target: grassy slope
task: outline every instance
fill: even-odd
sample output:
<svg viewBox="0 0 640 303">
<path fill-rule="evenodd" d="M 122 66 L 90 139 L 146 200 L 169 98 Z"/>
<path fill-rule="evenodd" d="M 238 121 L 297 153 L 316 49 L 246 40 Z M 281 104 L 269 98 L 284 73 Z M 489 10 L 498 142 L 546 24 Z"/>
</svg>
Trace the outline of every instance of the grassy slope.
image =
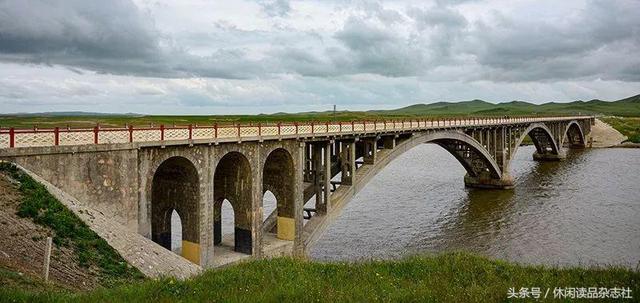
<svg viewBox="0 0 640 303">
<path fill-rule="evenodd" d="M 549 114 L 598 114 L 622 116 L 640 116 L 640 95 L 612 102 L 594 100 L 586 102 L 578 101 L 567 103 L 548 103 L 540 105 L 517 101 L 495 104 L 479 100 L 453 103 L 442 102 L 429 104 L 418 104 L 399 109 L 361 112 L 353 112 L 345 111 L 337 112 L 335 118 L 333 112 L 314 112 L 286 114 L 282 113 L 267 115 L 211 115 L 189 116 L 159 116 L 107 115 L 97 116 L 92 114 L 63 116 L 51 115 L 28 116 L 20 115 L 0 115 L 0 127 L 10 127 L 29 128 L 35 125 L 42 128 L 57 127 L 92 127 L 98 123 L 103 126 L 112 127 L 120 127 L 126 124 L 131 124 L 135 126 L 147 126 L 152 123 L 156 125 L 161 124 L 170 125 L 174 124 L 183 125 L 189 124 L 210 125 L 215 123 L 279 122 L 302 121 L 330 121 L 335 120 L 346 121 L 368 119 L 368 120 L 383 119 L 452 116 L 477 116 Z"/>
<path fill-rule="evenodd" d="M 34 293 L 11 289 L 0 290 L 0 301 L 11 298 L 17 301 L 92 302 L 152 302 L 183 301 L 292 302 L 311 301 L 334 302 L 409 301 L 467 302 L 482 301 L 505 301 L 509 287 L 539 287 L 543 289 L 558 287 L 630 287 L 634 296 L 640 293 L 640 273 L 620 268 L 594 269 L 571 268 L 563 269 L 514 265 L 506 262 L 495 261 L 465 253 L 449 253 L 433 257 L 414 257 L 393 261 L 376 261 L 360 263 L 319 263 L 284 258 L 254 261 L 215 271 L 209 271 L 188 281 L 178 281 L 167 279 L 123 286 L 113 289 L 101 289 L 93 292 L 76 294 L 66 293 Z"/>
<path fill-rule="evenodd" d="M 53 241 L 54 245 L 72 247 L 77 255 L 79 264 L 85 267 L 94 266 L 99 269 L 101 283 L 106 286 L 121 284 L 142 279 L 142 275 L 137 269 L 130 267 L 120 255 L 76 216 L 48 192 L 45 187 L 18 169 L 12 164 L 0 162 L 0 171 L 21 183 L 19 189 L 24 196 L 19 208 L 17 216 L 30 218 L 37 224 L 51 228 L 54 232 Z"/>
<path fill-rule="evenodd" d="M 640 143 L 640 118 L 632 118 L 628 117 L 626 118 L 610 117 L 602 118 L 602 120 L 610 125 L 623 134 L 629 138 L 628 141 L 636 143 Z"/>
</svg>

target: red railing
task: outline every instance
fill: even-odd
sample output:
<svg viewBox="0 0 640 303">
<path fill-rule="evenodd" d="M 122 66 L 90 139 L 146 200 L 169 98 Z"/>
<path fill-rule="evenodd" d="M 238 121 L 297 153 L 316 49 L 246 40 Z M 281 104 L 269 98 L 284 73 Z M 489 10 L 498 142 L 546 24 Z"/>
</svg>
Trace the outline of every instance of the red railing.
<svg viewBox="0 0 640 303">
<path fill-rule="evenodd" d="M 7 148 L 37 146 L 77 145 L 92 144 L 146 142 L 181 140 L 191 141 L 196 140 L 210 140 L 231 139 L 236 140 L 269 137 L 297 136 L 314 136 L 338 133 L 363 133 L 372 132 L 468 126 L 479 126 L 495 124 L 499 124 L 592 118 L 588 116 L 518 116 L 516 117 L 447 117 L 416 119 L 372 120 L 341 122 L 322 122 L 312 121 L 304 123 L 296 122 L 285 123 L 281 122 L 275 123 L 224 124 L 175 126 L 164 126 L 134 127 L 130 125 L 120 128 L 105 128 L 98 125 L 92 128 L 60 128 L 40 129 L 36 127 L 30 129 L 0 128 L 0 148 Z"/>
</svg>

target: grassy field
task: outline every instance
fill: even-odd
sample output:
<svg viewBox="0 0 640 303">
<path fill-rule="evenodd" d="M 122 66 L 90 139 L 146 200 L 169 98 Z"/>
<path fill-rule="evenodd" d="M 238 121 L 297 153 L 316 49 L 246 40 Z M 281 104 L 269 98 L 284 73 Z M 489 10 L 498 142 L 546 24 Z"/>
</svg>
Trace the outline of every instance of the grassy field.
<svg viewBox="0 0 640 303">
<path fill-rule="evenodd" d="M 320 263 L 284 258 L 253 261 L 218 270 L 211 270 L 188 281 L 177 281 L 172 279 L 152 280 L 110 289 L 101 289 L 85 293 L 73 293 L 58 291 L 35 291 L 6 288 L 0 289 L 0 301 L 7 302 L 167 302 L 171 301 L 200 302 L 311 302 L 387 302 L 408 301 L 431 302 L 493 302 L 506 301 L 509 288 L 540 287 L 543 295 L 548 287 L 552 297 L 554 287 L 630 287 L 635 298 L 640 292 L 640 273 L 622 268 L 591 269 L 575 268 L 564 269 L 516 265 L 501 261 L 496 261 L 466 253 L 449 253 L 436 256 L 419 256 L 393 261 L 374 261 L 359 263 Z"/>
<path fill-rule="evenodd" d="M 640 143 L 640 117 L 608 117 L 606 118 L 602 118 L 602 120 L 610 125 L 621 133 L 628 137 L 628 141 L 635 143 Z"/>
<path fill-rule="evenodd" d="M 187 116 L 155 115 L 102 115 L 75 113 L 23 115 L 0 115 L 0 127 L 30 128 L 36 126 L 41 128 L 60 127 L 92 127 L 98 124 L 105 127 L 121 127 L 127 124 L 136 126 L 163 125 L 186 125 L 190 124 L 205 125 L 211 125 L 215 123 L 248 123 L 255 122 L 270 123 L 300 121 L 338 121 L 427 118 L 448 117 L 526 115 L 565 115 L 584 114 L 640 117 L 640 95 L 612 102 L 596 100 L 561 103 L 547 103 L 539 105 L 518 101 L 496 104 L 478 100 L 452 103 L 442 102 L 427 104 L 418 104 L 392 110 L 377 110 L 357 112 L 347 111 L 329 112 L 284 113 L 253 115 L 199 115 Z"/>
<path fill-rule="evenodd" d="M 101 284 L 107 286 L 117 285 L 140 280 L 144 277 L 138 270 L 130 266 L 106 241 L 101 238 L 60 202 L 48 192 L 46 188 L 18 169 L 12 164 L 0 162 L 0 171 L 9 176 L 20 183 L 19 190 L 23 195 L 23 199 L 20 204 L 17 215 L 24 218 L 30 218 L 37 224 L 50 228 L 53 232 L 53 243 L 58 246 L 64 246 L 73 248 L 77 257 L 79 265 L 83 267 L 94 267 L 98 269 Z"/>
</svg>

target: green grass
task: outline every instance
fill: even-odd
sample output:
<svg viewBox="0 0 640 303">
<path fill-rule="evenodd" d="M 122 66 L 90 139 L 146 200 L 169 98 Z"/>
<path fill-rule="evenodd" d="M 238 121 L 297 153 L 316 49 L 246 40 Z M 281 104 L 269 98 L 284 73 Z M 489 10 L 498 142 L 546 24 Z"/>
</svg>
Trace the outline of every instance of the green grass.
<svg viewBox="0 0 640 303">
<path fill-rule="evenodd" d="M 605 118 L 602 118 L 602 120 L 610 125 L 624 135 L 628 137 L 628 141 L 635 143 L 640 143 L 640 118 L 632 118 L 628 117 L 624 118 L 618 117 L 609 117 Z"/>
<path fill-rule="evenodd" d="M 33 292 L 10 289 L 0 290 L 0 301 L 59 302 L 171 302 L 175 301 L 196 302 L 311 302 L 371 302 L 380 301 L 389 302 L 406 301 L 429 302 L 487 302 L 506 301 L 508 288 L 539 287 L 543 290 L 556 287 L 630 287 L 635 299 L 640 292 L 640 272 L 614 267 L 601 269 L 569 268 L 564 269 L 535 266 L 521 266 L 501 261 L 496 261 L 466 253 L 449 253 L 436 256 L 413 257 L 392 261 L 372 261 L 360 263 L 321 263 L 285 258 L 253 261 L 217 270 L 211 270 L 188 281 L 177 281 L 173 279 L 149 280 L 141 283 L 122 286 L 112 289 L 101 289 L 87 293 Z"/>
<path fill-rule="evenodd" d="M 20 170 L 12 163 L 0 162 L 0 170 L 20 183 L 19 189 L 23 197 L 18 209 L 17 215 L 24 218 L 30 218 L 37 224 L 50 228 L 53 232 L 53 241 L 55 245 L 73 248 L 81 266 L 86 267 L 94 266 L 99 269 L 101 284 L 107 286 L 119 284 L 142 279 L 142 274 L 136 269 L 128 265 L 126 261 L 111 247 L 59 201 L 49 193 L 45 187 Z"/>
<path fill-rule="evenodd" d="M 40 128 L 65 127 L 92 127 L 98 124 L 104 127 L 122 127 L 126 124 L 133 125 L 137 127 L 153 125 L 186 125 L 190 124 L 205 125 L 237 123 L 267 123 L 316 121 L 320 122 L 333 121 L 400 119 L 468 117 L 518 115 L 573 115 L 578 114 L 628 116 L 640 116 L 640 95 L 612 102 L 598 100 L 584 101 L 577 101 L 566 103 L 547 103 L 538 105 L 520 101 L 515 101 L 496 104 L 478 100 L 451 103 L 447 102 L 442 102 L 427 104 L 417 104 L 402 108 L 389 110 L 352 111 L 324 112 L 283 113 L 252 115 L 192 115 L 188 116 L 168 115 L 150 115 L 68 114 L 4 115 L 0 115 L 0 127 L 30 128 L 36 126 Z"/>
</svg>

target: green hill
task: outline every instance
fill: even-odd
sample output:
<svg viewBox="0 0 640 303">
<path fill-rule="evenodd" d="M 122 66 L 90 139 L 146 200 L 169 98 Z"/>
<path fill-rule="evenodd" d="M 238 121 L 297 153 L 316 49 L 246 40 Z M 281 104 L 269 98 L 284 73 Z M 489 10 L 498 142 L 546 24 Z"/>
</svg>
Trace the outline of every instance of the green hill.
<svg viewBox="0 0 640 303">
<path fill-rule="evenodd" d="M 428 104 L 416 104 L 393 110 L 371 111 L 367 112 L 372 114 L 387 115 L 434 116 L 453 115 L 514 115 L 537 114 L 584 114 L 605 115 L 628 116 L 640 116 L 640 95 L 630 97 L 615 101 L 604 101 L 595 99 L 588 101 L 576 101 L 564 103 L 551 102 L 538 105 L 522 101 L 515 101 L 499 103 L 492 103 L 481 100 L 464 101 L 451 103 L 447 102 L 440 102 Z"/>
</svg>

